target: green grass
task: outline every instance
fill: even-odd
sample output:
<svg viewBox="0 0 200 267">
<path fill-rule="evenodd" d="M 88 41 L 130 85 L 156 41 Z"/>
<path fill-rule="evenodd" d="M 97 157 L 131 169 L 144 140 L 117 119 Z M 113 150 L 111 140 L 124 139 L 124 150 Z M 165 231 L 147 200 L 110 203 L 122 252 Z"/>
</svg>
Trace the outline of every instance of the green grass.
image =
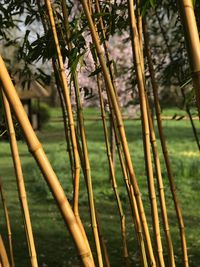
<svg viewBox="0 0 200 267">
<path fill-rule="evenodd" d="M 168 116 L 172 117 L 176 115 L 177 115 L 177 118 L 181 116 L 187 116 L 187 114 L 185 110 L 184 109 L 180 109 L 177 107 L 172 107 L 174 108 L 170 107 L 170 108 L 165 107 L 164 109 L 163 107 L 162 114 L 164 116 Z M 191 107 L 190 110 L 190 111 L 193 116 L 195 116 L 193 115 L 198 116 L 197 108 L 195 107 Z"/>
<path fill-rule="evenodd" d="M 79 266 L 79 262 L 75 248 L 51 195 L 34 161 L 28 151 L 25 142 L 20 141 L 19 146 L 23 167 L 36 245 L 38 254 L 39 266 L 62 267 Z M 200 158 L 192 134 L 189 121 L 171 121 L 164 121 L 164 127 L 167 138 L 170 156 L 173 168 L 178 194 L 185 219 L 190 266 L 195 267 L 200 265 L 199 253 L 200 227 L 200 211 L 199 207 L 200 199 L 200 184 L 199 180 L 200 174 Z M 118 267 L 124 266 L 121 255 L 120 225 L 112 190 L 109 181 L 109 175 L 102 127 L 100 121 L 85 121 L 93 181 L 94 193 L 103 236 L 106 241 L 111 261 L 111 266 Z M 4 187 L 11 219 L 16 267 L 25 267 L 30 266 L 22 220 L 17 195 L 17 191 L 9 148 L 9 144 L 1 141 L 0 160 L 0 174 L 4 183 Z M 57 123 L 49 121 L 38 135 L 70 201 L 72 200 L 72 186 L 70 174 L 69 161 L 67 156 L 62 123 Z M 125 122 L 127 136 L 138 182 L 140 186 L 149 223 L 151 223 L 147 184 L 145 171 L 140 121 L 129 121 Z M 116 168 L 119 190 L 127 220 L 127 233 L 130 255 L 131 266 L 138 266 L 138 255 L 133 224 L 128 201 L 118 161 L 116 161 Z M 169 216 L 174 243 L 177 265 L 182 267 L 177 223 L 163 161 L 163 176 L 166 190 L 167 202 L 169 209 Z M 94 251 L 94 247 L 87 204 L 87 194 L 82 175 L 81 178 L 80 203 L 80 210 L 88 236 Z M 0 208 L 0 231 L 6 240 L 6 233 L 2 210 Z M 85 114 L 89 116 L 98 115 L 98 111 L 93 109 L 87 109 Z M 58 109 L 52 109 L 49 113 L 54 117 L 62 115 Z M 159 150 L 161 156 L 161 149 L 159 144 Z"/>
</svg>

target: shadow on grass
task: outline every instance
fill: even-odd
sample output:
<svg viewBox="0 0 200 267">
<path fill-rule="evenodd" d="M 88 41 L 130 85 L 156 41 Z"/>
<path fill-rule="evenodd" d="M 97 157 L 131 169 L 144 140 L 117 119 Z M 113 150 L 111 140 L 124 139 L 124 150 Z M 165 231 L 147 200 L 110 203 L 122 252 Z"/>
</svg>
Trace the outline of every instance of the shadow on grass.
<svg viewBox="0 0 200 267">
<path fill-rule="evenodd" d="M 25 173 L 28 197 L 38 253 L 39 263 L 40 267 L 72 267 L 79 264 L 76 251 L 73 245 L 71 238 L 68 234 L 58 210 L 44 181 L 39 175 L 38 166 L 26 157 L 32 157 L 26 150 L 25 144 L 19 144 L 22 150 L 21 155 L 26 162 L 23 166 Z M 199 220 L 200 216 L 198 207 L 200 199 L 198 194 L 199 186 L 199 159 L 182 154 L 175 153 L 179 149 L 181 153 L 188 149 L 195 150 L 191 129 L 187 124 L 180 122 L 167 122 L 165 125 L 165 130 L 169 140 L 169 148 L 174 153 L 172 157 L 173 168 L 176 178 L 177 187 L 184 215 L 188 240 L 190 267 L 195 267 L 200 266 L 199 251 L 199 242 L 200 230 Z M 104 137 L 100 122 L 86 122 L 87 130 L 88 143 L 92 168 L 92 174 L 97 207 L 101 221 L 103 234 L 108 246 L 109 252 L 111 258 L 112 266 L 119 267 L 123 266 L 121 255 L 121 243 L 119 231 L 120 228 L 118 215 L 114 201 L 113 193 L 108 182 L 108 169 L 104 145 Z M 53 166 L 57 173 L 69 198 L 72 199 L 72 187 L 71 178 L 69 172 L 69 162 L 65 162 L 66 154 L 66 147 L 61 126 L 57 125 L 56 126 L 45 130 L 38 134 L 41 140 Z M 139 181 L 145 204 L 145 208 L 148 214 L 150 213 L 148 194 L 144 172 L 144 167 L 141 134 L 141 127 L 139 122 L 127 122 L 126 127 L 127 135 L 131 150 L 135 150 L 134 156 L 136 169 L 139 174 Z M 12 217 L 13 233 L 16 262 L 16 267 L 25 267 L 30 266 L 28 261 L 26 244 L 24 232 L 19 213 L 16 211 Z M 119 182 L 120 193 L 127 217 L 127 223 L 130 254 L 132 260 L 136 267 L 138 262 L 138 254 L 135 245 L 136 243 L 134 230 L 125 190 L 123 186 L 123 182 Z M 165 179 L 169 208 L 169 212 L 177 262 L 177 267 L 182 267 L 178 230 L 174 213 L 174 209 L 166 180 Z M 94 251 L 94 247 L 87 208 L 87 196 L 83 178 L 81 178 L 80 209 Z M 4 143 L 6 150 L 0 153 L 4 156 L 5 164 L 10 156 L 6 149 L 10 146 Z M 9 201 L 12 201 L 12 208 L 15 211 L 17 205 L 13 198 L 13 192 L 9 193 Z M 17 188 L 9 181 L 9 186 L 14 191 Z M 5 227 L 1 221 L 1 231 L 5 233 Z M 6 164 L 3 170 L 6 174 Z M 150 216 L 147 221 L 151 222 Z M 117 172 L 119 168 L 117 164 Z"/>
</svg>

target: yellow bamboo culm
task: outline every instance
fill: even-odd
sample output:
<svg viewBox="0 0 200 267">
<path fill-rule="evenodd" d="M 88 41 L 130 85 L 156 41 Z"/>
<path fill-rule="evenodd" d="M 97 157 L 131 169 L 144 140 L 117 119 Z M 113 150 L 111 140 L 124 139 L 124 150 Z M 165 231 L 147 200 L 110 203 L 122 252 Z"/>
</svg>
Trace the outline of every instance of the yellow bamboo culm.
<svg viewBox="0 0 200 267">
<path fill-rule="evenodd" d="M 158 190 L 160 205 L 164 231 L 165 233 L 165 237 L 167 242 L 168 254 L 169 261 L 168 262 L 169 266 L 174 267 L 175 267 L 175 263 L 173 247 L 171 235 L 169 225 L 165 198 L 165 194 L 162 175 L 161 168 L 157 146 L 156 136 L 155 133 L 153 121 L 153 116 L 152 116 L 146 90 L 145 93 L 148 118 L 148 119 L 150 138 L 150 142 L 151 144 L 154 161 L 156 175 Z M 141 58 L 141 66 L 144 78 L 145 76 L 145 72 L 144 74 L 145 69 L 144 65 L 143 44 L 142 39 L 143 41 L 143 34 L 144 36 L 144 44 L 145 54 L 147 57 L 147 62 L 150 56 L 148 52 L 149 52 L 149 47 L 147 31 L 145 16 L 142 20 L 142 17 L 140 11 L 139 4 L 140 6 L 140 0 L 137 0 L 136 4 L 137 26 L 139 39 Z"/>
<path fill-rule="evenodd" d="M 5 218 L 7 230 L 7 234 L 8 238 L 10 257 L 11 267 L 14 267 L 15 266 L 14 259 L 13 251 L 12 236 L 10 221 L 9 213 L 8 210 L 5 197 L 4 194 L 2 180 L 0 176 L 0 193 L 3 207 Z"/>
<path fill-rule="evenodd" d="M 137 28 L 139 43 L 141 58 L 140 56 L 141 64 L 143 71 L 144 73 L 144 63 L 143 46 L 143 33 L 142 20 L 141 9 L 140 11 L 141 0 L 136 0 L 136 14 Z"/>
<path fill-rule="evenodd" d="M 73 116 L 72 110 L 69 93 L 68 85 L 66 79 L 63 60 L 62 59 L 61 50 L 60 52 L 59 42 L 58 38 L 52 9 L 50 1 L 47 0 L 45 1 L 47 9 L 50 22 L 51 28 L 53 34 L 55 46 L 57 54 L 58 62 L 58 67 L 61 81 L 63 97 L 67 112 L 69 128 L 70 135 L 72 146 L 72 150 L 74 158 L 74 179 L 73 177 L 74 185 L 74 196 L 73 203 L 74 213 L 78 221 L 80 221 L 79 216 L 78 200 L 79 196 L 79 191 L 80 169 L 80 164 L 77 145 L 75 130 L 75 126 Z"/>
<path fill-rule="evenodd" d="M 168 256 L 169 260 L 168 263 L 170 267 L 175 267 L 175 262 L 173 246 L 172 239 L 170 231 L 169 223 L 168 219 L 166 202 L 165 197 L 164 187 L 161 169 L 161 165 L 160 163 L 157 145 L 156 137 L 152 120 L 151 111 L 150 113 L 150 108 L 147 101 L 148 116 L 150 131 L 150 138 L 152 149 L 154 160 L 156 174 L 158 189 L 159 198 L 160 202 L 161 212 L 163 222 L 163 226 L 165 234 L 166 242 L 167 242 Z"/>
<path fill-rule="evenodd" d="M 0 262 L 2 265 L 2 267 L 10 267 L 10 265 L 7 254 L 4 244 L 1 234 L 0 235 Z"/>
<path fill-rule="evenodd" d="M 123 249 L 123 257 L 125 261 L 126 266 L 129 266 L 129 256 L 127 243 L 126 236 L 126 226 L 125 217 L 117 186 L 117 182 L 115 172 L 115 164 L 114 162 L 115 158 L 114 151 L 115 141 L 113 141 L 114 137 L 110 139 L 112 140 L 111 141 L 109 145 L 109 138 L 107 126 L 106 121 L 106 117 L 103 100 L 102 93 L 102 91 L 100 79 L 100 75 L 98 73 L 97 78 L 97 85 L 99 97 L 101 113 L 104 132 L 104 137 L 106 146 L 108 162 L 110 170 L 110 178 L 113 189 L 117 204 L 119 214 L 120 218 L 121 228 L 121 233 Z M 108 50 L 108 43 L 106 40 L 106 36 L 105 29 L 102 16 L 100 14 L 99 18 L 99 22 L 100 30 L 103 34 L 104 40 L 103 44 L 106 57 L 108 63 L 110 62 L 110 58 Z M 109 71 L 113 86 L 114 86 L 115 91 L 116 93 L 115 75 L 111 64 L 108 64 Z M 95 0 L 95 5 L 97 13 L 101 14 L 101 10 L 99 0 Z M 110 126 L 111 134 L 115 135 L 114 134 L 113 124 L 112 119 L 112 112 L 110 112 Z M 93 62 L 95 63 L 96 70 L 97 68 L 97 62 Z M 96 24 L 96 28 L 98 28 L 97 23 Z"/>
<path fill-rule="evenodd" d="M 194 11 L 193 2 L 192 0 L 179 0 L 178 3 L 181 17 L 185 35 L 185 40 L 187 45 L 187 49 L 192 73 L 193 83 L 196 95 L 196 102 L 198 110 L 199 118 L 200 120 L 200 45 L 199 34 L 198 30 Z"/>
<path fill-rule="evenodd" d="M 123 157 L 121 148 L 121 144 L 120 139 L 118 135 L 117 129 L 117 125 L 116 121 L 111 102 L 109 95 L 108 94 L 109 109 L 110 107 L 113 124 L 113 127 L 115 135 L 117 150 L 120 163 L 122 172 L 123 174 L 124 181 L 128 195 L 132 213 L 133 218 L 134 222 L 135 230 L 140 252 L 141 261 L 144 267 L 148 266 L 145 248 L 141 222 L 140 218 L 137 204 L 136 199 L 133 188 L 133 186 L 131 183 Z"/>
<path fill-rule="evenodd" d="M 72 110 L 69 93 L 68 85 L 66 79 L 63 61 L 59 45 L 59 42 L 56 30 L 55 22 L 54 20 L 53 13 L 50 1 L 48 0 L 45 1 L 47 9 L 50 22 L 51 28 L 53 34 L 55 46 L 57 54 L 58 62 L 59 69 L 63 92 L 64 99 L 67 111 L 68 120 L 69 124 L 70 135 L 71 139 L 75 165 L 74 182 L 74 212 L 78 219 L 79 215 L 78 206 L 79 186 L 80 172 L 80 164 L 77 145 L 76 139 L 75 128 Z"/>
<path fill-rule="evenodd" d="M 137 204 L 132 184 L 131 183 L 123 157 L 122 152 L 120 139 L 118 135 L 117 129 L 117 125 L 114 113 L 109 95 L 108 94 L 109 109 L 110 107 L 113 124 L 113 127 L 115 135 L 117 150 L 120 163 L 122 172 L 123 174 L 124 181 L 128 195 L 133 218 L 134 222 L 135 230 L 140 252 L 141 261 L 143 266 L 146 267 L 148 266 L 145 248 L 141 222 L 140 218 Z"/>
<path fill-rule="evenodd" d="M 155 260 L 151 242 L 149 231 L 146 218 L 142 201 L 140 193 L 132 163 L 129 150 L 127 141 L 123 122 L 122 117 L 119 106 L 117 101 L 115 92 L 110 77 L 109 72 L 107 68 L 106 63 L 103 52 L 101 48 L 98 35 L 94 24 L 89 11 L 88 6 L 86 2 L 82 0 L 82 4 L 87 18 L 94 44 L 95 44 L 96 50 L 102 70 L 106 84 L 107 84 L 108 94 L 111 100 L 116 119 L 118 129 L 126 162 L 131 181 L 133 188 L 133 192 L 135 196 L 137 203 L 139 213 L 142 223 L 144 231 L 145 238 L 147 242 L 147 248 L 150 260 L 150 265 L 155 266 Z"/>
<path fill-rule="evenodd" d="M 119 214 L 120 218 L 121 228 L 121 232 L 123 251 L 123 255 L 125 263 L 127 267 L 129 266 L 129 257 L 127 241 L 126 234 L 126 227 L 125 216 L 122 205 L 120 197 L 118 191 L 117 181 L 116 178 L 114 166 L 112 156 L 111 149 L 109 143 L 108 131 L 106 121 L 106 116 L 104 106 L 100 81 L 100 78 L 98 74 L 97 77 L 97 84 L 100 102 L 101 113 L 103 126 L 104 132 L 104 137 L 106 146 L 108 161 L 110 170 L 111 178 L 112 185 L 117 204 Z"/>
<path fill-rule="evenodd" d="M 50 22 L 51 28 L 53 35 L 57 54 L 60 76 L 63 92 L 64 100 L 67 112 L 69 126 L 70 138 L 71 136 L 72 149 L 74 157 L 74 184 L 73 209 L 75 217 L 82 233 L 83 238 L 84 238 L 87 245 L 88 249 L 90 252 L 90 256 L 93 261 L 93 259 L 92 254 L 90 248 L 87 238 L 79 213 L 79 193 L 80 171 L 80 162 L 79 157 L 76 137 L 74 120 L 72 110 L 69 92 L 68 85 L 66 79 L 63 60 L 62 58 L 61 51 L 59 46 L 59 42 L 58 38 L 52 9 L 51 4 L 49 0 L 45 1 L 47 9 Z M 98 255 L 100 255 L 100 252 L 98 251 Z"/>
<path fill-rule="evenodd" d="M 151 158 L 150 139 L 149 126 L 147 108 L 145 86 L 144 82 L 143 65 L 143 60 L 141 60 L 140 44 L 139 41 L 138 34 L 135 17 L 134 10 L 134 0 L 128 0 L 129 12 L 130 20 L 130 24 L 132 39 L 132 44 L 134 59 L 136 74 L 139 93 L 140 105 L 142 120 L 143 137 L 146 168 L 147 175 L 150 200 L 151 200 L 152 216 L 154 235 L 158 260 L 158 266 L 164 267 L 165 265 L 164 261 L 162 245 L 160 232 L 158 212 L 156 197 L 154 182 L 153 172 L 153 168 Z"/>
<path fill-rule="evenodd" d="M 40 168 L 42 173 L 50 188 L 53 194 L 61 213 L 66 224 L 71 234 L 74 241 L 83 264 L 83 266 L 88 267 L 94 267 L 93 259 L 90 251 L 86 243 L 76 219 L 69 203 L 67 199 L 56 175 L 51 166 L 37 137 L 32 128 L 30 123 L 17 94 L 7 70 L 3 60 L 0 55 L 0 68 L 1 70 L 0 75 L 0 79 L 2 83 L 4 92 L 7 98 L 24 133 L 30 151 L 33 155 Z"/>
<path fill-rule="evenodd" d="M 168 252 L 169 264 L 171 267 L 175 267 L 175 263 L 173 246 L 172 239 L 170 231 L 169 223 L 168 219 L 166 203 L 165 198 L 163 181 L 160 162 L 158 152 L 155 133 L 153 124 L 150 113 L 150 109 L 148 104 L 148 100 L 147 99 L 149 122 L 150 128 L 150 132 L 152 147 L 154 158 L 157 181 L 159 190 L 159 194 L 161 210 L 163 221 L 163 225 L 167 244 Z M 150 52 L 148 35 L 146 21 L 144 17 L 143 22 L 143 27 L 144 41 L 145 53 L 147 58 L 148 68 L 149 68 L 150 76 L 154 78 L 155 79 L 152 61 Z"/>
<path fill-rule="evenodd" d="M 17 142 L 15 132 L 14 126 L 13 124 L 11 112 L 9 104 L 4 93 L 2 91 L 2 95 L 3 103 L 8 130 L 10 138 L 10 144 L 13 162 L 17 184 L 20 203 L 24 221 L 24 225 L 26 232 L 27 243 L 28 245 L 29 251 L 29 255 L 32 267 L 38 267 L 37 257 L 36 252 L 31 222 L 30 216 L 27 199 L 26 192 L 23 175 L 20 158 L 18 150 Z"/>
<path fill-rule="evenodd" d="M 60 78 L 58 69 L 56 63 L 53 61 L 52 63 L 55 77 L 56 81 L 57 89 L 59 95 L 61 107 L 63 120 L 65 136 L 65 139 L 67 147 L 68 157 L 69 155 L 70 168 L 72 180 L 73 182 L 74 172 L 74 163 L 72 150 L 70 140 L 69 126 L 68 126 L 66 110 L 65 103 L 63 97 L 61 85 L 61 80 Z"/>
<path fill-rule="evenodd" d="M 99 18 L 97 23 L 96 24 L 96 28 L 102 33 L 103 37 L 103 45 L 106 59 L 109 72 L 111 80 L 113 85 L 114 91 L 117 92 L 116 81 L 116 79 L 113 64 L 111 60 L 110 61 L 109 47 L 106 34 L 106 27 L 103 18 L 104 17 L 100 15 L 102 13 L 101 8 L 100 2 L 99 0 L 95 0 L 95 5 L 96 11 L 99 15 Z M 114 170 L 115 168 L 115 153 L 116 143 L 114 131 L 113 120 L 111 112 L 110 112 L 109 116 L 110 140 L 110 145 L 111 153 L 113 164 Z M 116 96 L 118 102 L 119 102 L 117 94 L 116 92 Z M 110 172 L 110 181 L 111 179 L 112 174 Z M 110 25 L 107 25 L 107 27 L 110 27 Z"/>
<path fill-rule="evenodd" d="M 185 228 L 181 208 L 179 202 L 178 196 L 177 196 L 175 183 L 172 171 L 171 164 L 168 153 L 167 144 L 163 129 L 161 114 L 161 111 L 159 103 L 158 90 L 158 85 L 155 78 L 155 72 L 153 67 L 153 63 L 151 57 L 150 50 L 146 49 L 147 58 L 148 62 L 148 66 L 150 74 L 152 87 L 153 91 L 154 103 L 155 109 L 158 128 L 158 131 L 162 149 L 163 154 L 167 171 L 168 178 L 169 180 L 170 188 L 173 199 L 179 226 L 179 230 L 180 234 L 182 251 L 183 255 L 183 261 L 184 267 L 188 267 L 187 243 L 186 240 Z M 149 41 L 147 40 L 149 39 L 145 38 L 145 42 Z"/>
<path fill-rule="evenodd" d="M 163 226 L 167 243 L 168 252 L 168 256 L 169 260 L 168 263 L 171 267 L 175 267 L 175 262 L 173 248 L 172 240 L 170 232 L 169 224 L 168 220 L 167 209 L 165 199 L 165 195 L 162 175 L 161 171 L 161 167 L 158 153 L 156 137 L 154 129 L 153 119 L 150 108 L 147 95 L 147 93 L 145 90 L 146 106 L 148 119 L 149 129 L 150 139 L 153 155 L 156 174 L 157 182 L 161 212 L 163 222 Z M 150 56 L 149 54 L 147 30 L 145 16 L 142 21 L 142 19 L 139 8 L 140 1 L 138 0 L 137 3 L 137 9 L 136 7 L 137 15 L 137 24 L 139 39 L 140 48 L 141 66 L 144 78 L 144 68 L 143 47 L 142 38 L 144 33 L 144 43 L 145 53 L 147 57 L 147 61 L 149 62 L 148 60 Z"/>
<path fill-rule="evenodd" d="M 77 117 L 79 125 L 79 128 L 82 146 L 83 156 L 83 165 L 85 178 L 87 187 L 89 203 L 91 220 L 92 227 L 95 243 L 97 253 L 98 261 L 99 266 L 102 267 L 103 265 L 102 254 L 101 250 L 99 234 L 98 231 L 96 214 L 95 209 L 95 205 L 93 192 L 92 179 L 91 170 L 88 151 L 86 135 L 85 130 L 82 103 L 81 104 L 79 85 L 78 78 L 78 74 L 76 70 L 75 71 L 71 73 L 73 81 L 75 92 L 76 101 L 77 109 Z M 64 21 L 64 24 L 66 36 L 66 42 L 68 46 L 70 53 L 73 48 L 72 42 L 71 42 L 70 38 L 71 34 L 69 22 L 69 17 L 67 8 L 65 0 L 62 0 L 61 3 Z"/>
<path fill-rule="evenodd" d="M 138 212 L 137 205 L 133 205 L 135 197 L 134 194 L 131 194 L 131 187 L 130 180 L 127 173 L 126 167 L 124 162 L 120 145 L 120 142 L 117 131 L 117 125 L 112 103 L 111 99 L 109 95 L 109 90 L 107 90 L 108 101 L 110 110 L 110 114 L 109 115 L 111 123 L 110 127 L 112 128 L 113 133 L 116 140 L 116 144 L 119 158 L 126 187 L 129 198 L 130 203 L 135 225 L 136 233 L 138 241 L 142 263 L 146 267 L 147 265 L 145 249 L 140 224 L 140 219 L 137 218 Z M 101 9 L 99 0 L 95 0 L 95 5 L 97 13 L 99 13 L 99 17 L 98 22 L 93 25 L 102 33 L 104 41 L 103 44 L 105 55 L 106 60 L 110 77 L 113 87 L 115 94 L 116 100 L 119 107 L 119 102 L 118 98 L 114 72 L 113 65 L 111 64 L 108 46 L 103 18 L 100 14 L 101 14 Z M 121 208 L 121 205 L 120 201 L 118 206 L 120 215 L 121 227 L 121 232 L 123 243 L 123 252 L 125 260 L 125 264 L 127 265 L 129 264 L 128 257 L 128 250 L 126 242 L 125 229 L 126 231 L 125 224 L 125 217 Z M 97 85 L 99 94 L 103 125 L 104 129 L 104 135 L 108 136 L 106 125 L 106 117 L 103 105 L 102 93 L 101 92 L 100 75 L 97 75 Z M 110 172 L 110 176 L 112 183 L 112 185 L 116 186 L 115 178 L 113 175 L 115 171 L 114 162 L 113 143 L 107 150 L 107 154 L 109 159 L 109 165 L 111 170 Z M 119 200 L 117 190 L 113 189 L 116 194 L 117 203 Z M 109 140 L 106 138 L 107 147 L 109 143 Z M 97 69 L 97 62 L 95 62 L 95 66 Z"/>
</svg>

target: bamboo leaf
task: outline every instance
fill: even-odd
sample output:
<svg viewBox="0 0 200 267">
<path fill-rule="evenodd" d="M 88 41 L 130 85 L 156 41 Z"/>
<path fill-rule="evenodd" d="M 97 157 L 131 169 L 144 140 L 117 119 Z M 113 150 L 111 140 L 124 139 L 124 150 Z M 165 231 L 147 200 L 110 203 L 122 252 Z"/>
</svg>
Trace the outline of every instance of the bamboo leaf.
<svg viewBox="0 0 200 267">
<path fill-rule="evenodd" d="M 72 62 L 71 66 L 70 66 L 72 74 L 73 73 L 75 73 L 77 68 L 78 64 L 82 65 L 84 56 L 86 52 L 86 50 L 84 51 L 80 54 L 77 56 L 76 57 Z"/>
</svg>

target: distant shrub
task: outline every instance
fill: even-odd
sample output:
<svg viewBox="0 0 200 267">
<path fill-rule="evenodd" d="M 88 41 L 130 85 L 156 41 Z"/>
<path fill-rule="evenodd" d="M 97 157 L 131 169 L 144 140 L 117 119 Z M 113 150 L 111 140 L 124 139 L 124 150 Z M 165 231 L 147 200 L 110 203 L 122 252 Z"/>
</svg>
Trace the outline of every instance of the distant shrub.
<svg viewBox="0 0 200 267">
<path fill-rule="evenodd" d="M 50 114 L 49 107 L 47 104 L 42 103 L 38 106 L 39 105 L 35 102 L 33 102 L 32 107 L 32 114 L 36 114 L 38 116 L 39 122 L 39 128 L 41 128 L 48 122 L 50 118 Z"/>
</svg>

